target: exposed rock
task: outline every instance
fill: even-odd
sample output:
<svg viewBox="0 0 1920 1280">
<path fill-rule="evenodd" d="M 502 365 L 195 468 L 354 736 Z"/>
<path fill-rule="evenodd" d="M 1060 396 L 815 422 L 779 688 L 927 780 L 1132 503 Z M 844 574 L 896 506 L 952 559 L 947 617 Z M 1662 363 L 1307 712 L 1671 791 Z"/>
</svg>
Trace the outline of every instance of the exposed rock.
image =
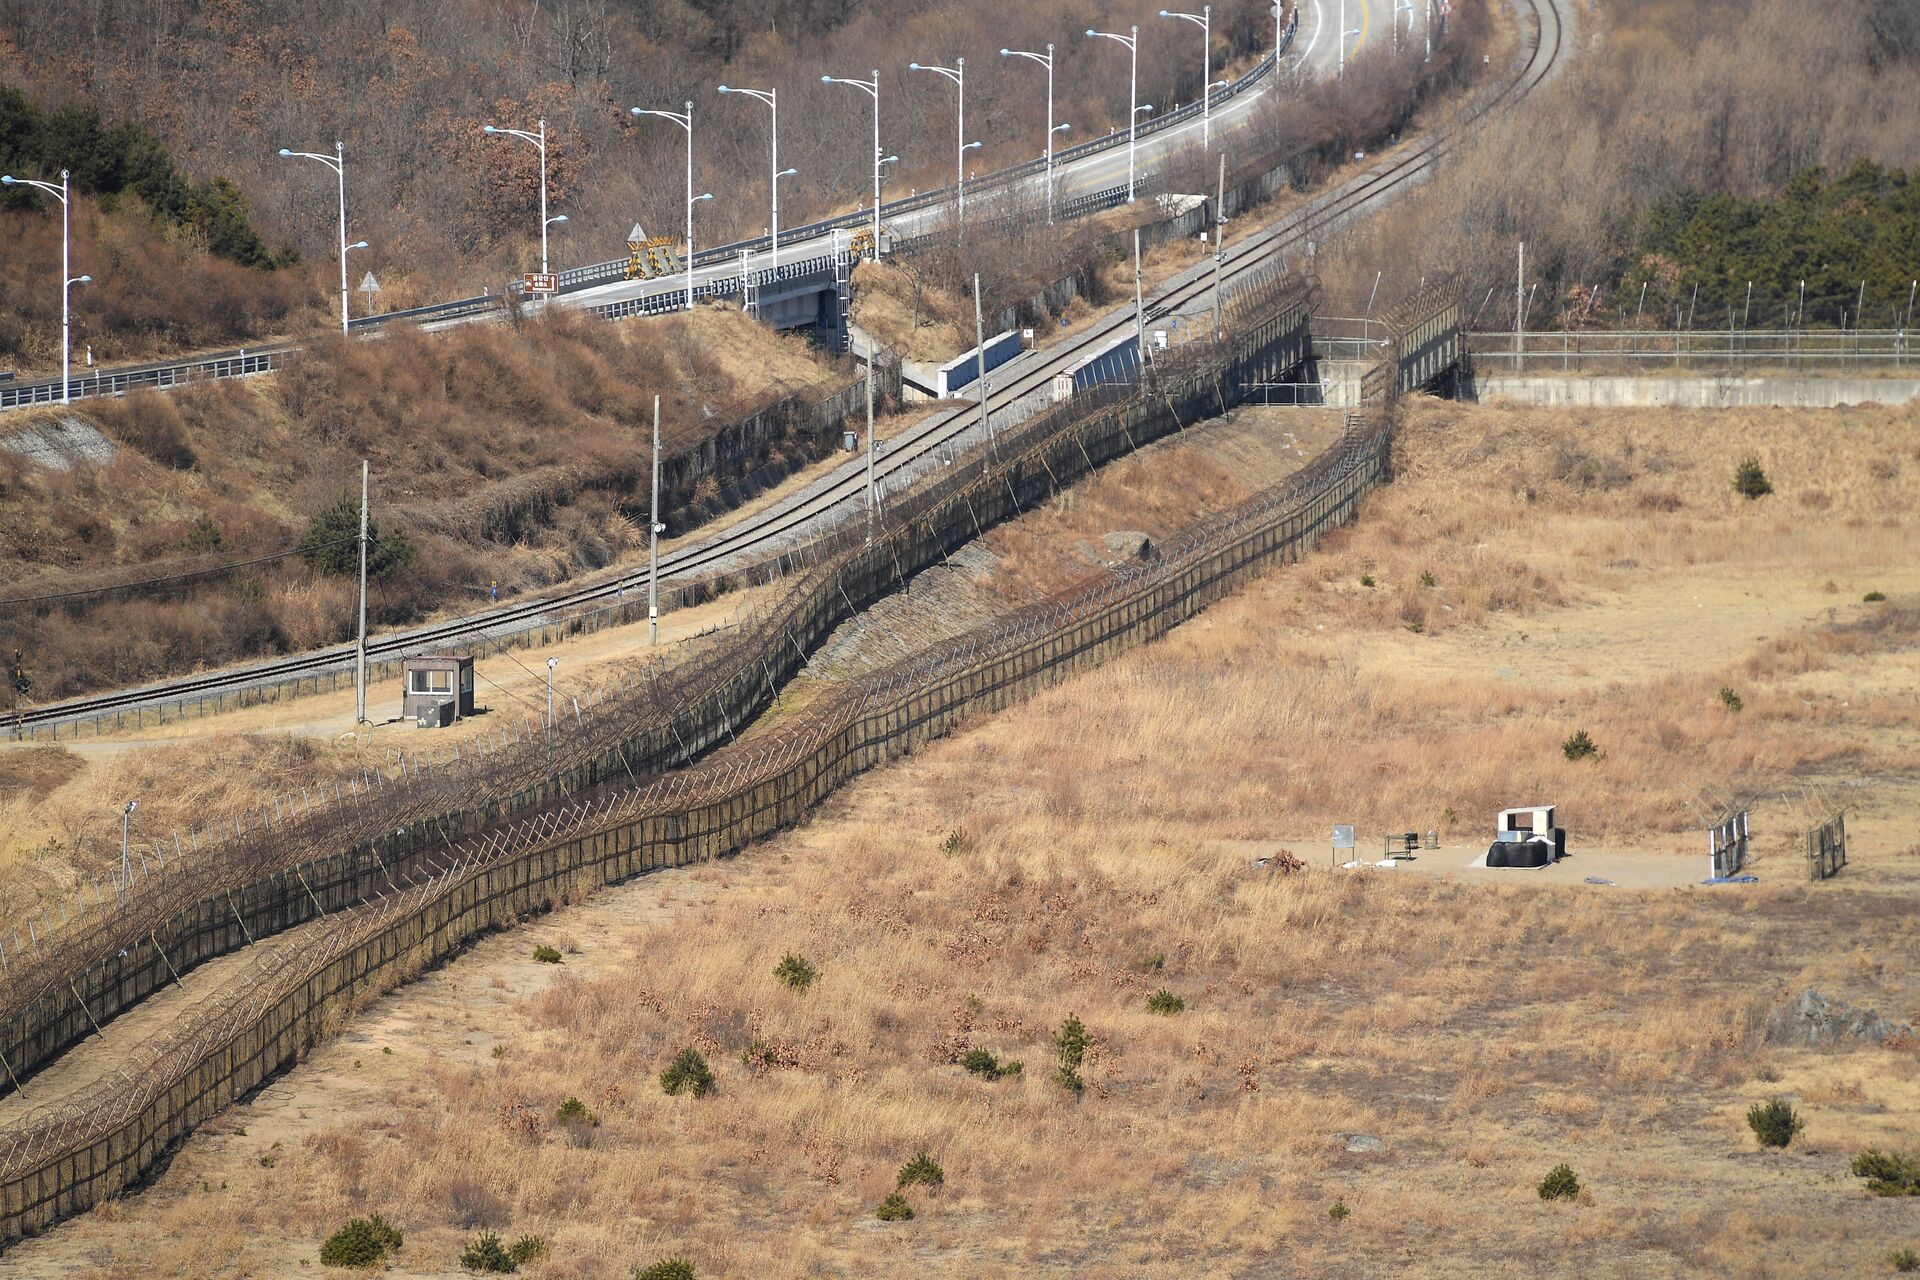
<svg viewBox="0 0 1920 1280">
<path fill-rule="evenodd" d="M 0 448 L 19 454 L 51 470 L 65 472 L 78 463 L 103 463 L 111 460 L 116 452 L 116 445 L 88 423 L 76 416 L 46 418 L 27 425 L 21 430 L 0 437 Z"/>
<path fill-rule="evenodd" d="M 1846 1041 L 1879 1044 L 1888 1038 L 1912 1030 L 1883 1019 L 1877 1012 L 1828 998 L 1809 988 L 1768 1015 L 1765 1038 L 1772 1044 L 1807 1046 L 1833 1045 Z"/>
<path fill-rule="evenodd" d="M 1383 1140 L 1375 1136 L 1355 1134 L 1348 1137 L 1345 1148 L 1347 1152 L 1358 1154 L 1379 1154 L 1385 1151 L 1385 1144 Z"/>
<path fill-rule="evenodd" d="M 1102 536 L 1101 541 L 1108 559 L 1114 563 L 1151 560 L 1156 556 L 1156 550 L 1148 534 L 1136 531 L 1115 531 Z"/>
</svg>

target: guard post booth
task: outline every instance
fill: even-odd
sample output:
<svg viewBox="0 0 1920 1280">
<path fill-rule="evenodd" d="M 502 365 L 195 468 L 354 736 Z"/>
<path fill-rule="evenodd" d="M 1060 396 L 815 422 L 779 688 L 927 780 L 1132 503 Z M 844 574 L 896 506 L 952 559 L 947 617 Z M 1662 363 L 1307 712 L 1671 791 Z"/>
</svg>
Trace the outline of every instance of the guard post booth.
<svg viewBox="0 0 1920 1280">
<path fill-rule="evenodd" d="M 403 659 L 403 717 L 414 720 L 419 727 L 445 727 L 460 717 L 474 714 L 474 658 L 469 654 L 411 656 Z"/>
</svg>

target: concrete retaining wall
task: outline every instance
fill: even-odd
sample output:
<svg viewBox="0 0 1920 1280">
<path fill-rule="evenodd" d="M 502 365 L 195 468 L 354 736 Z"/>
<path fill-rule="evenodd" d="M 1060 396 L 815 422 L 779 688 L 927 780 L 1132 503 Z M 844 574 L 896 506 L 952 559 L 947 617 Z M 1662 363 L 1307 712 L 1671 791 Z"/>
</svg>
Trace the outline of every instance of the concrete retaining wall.
<svg viewBox="0 0 1920 1280">
<path fill-rule="evenodd" d="M 1485 402 L 1500 399 L 1551 407 L 1636 407 L 1725 408 L 1754 406 L 1825 408 L 1868 403 L 1903 404 L 1920 400 L 1920 379 L 1880 378 L 1786 378 L 1593 376 L 1583 377 L 1476 375 L 1469 386 L 1468 398 Z"/>
</svg>

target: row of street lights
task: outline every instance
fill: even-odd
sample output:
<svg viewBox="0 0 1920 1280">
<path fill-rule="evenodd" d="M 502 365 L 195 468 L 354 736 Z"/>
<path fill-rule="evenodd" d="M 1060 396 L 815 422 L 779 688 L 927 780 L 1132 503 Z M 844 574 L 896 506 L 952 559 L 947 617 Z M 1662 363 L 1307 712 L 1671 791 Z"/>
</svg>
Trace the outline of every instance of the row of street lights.
<svg viewBox="0 0 1920 1280">
<path fill-rule="evenodd" d="M 90 275 L 70 275 L 70 197 L 67 171 L 63 170 L 60 185 L 0 175 L 0 185 L 32 187 L 56 197 L 62 204 L 62 404 L 70 402 L 71 286 L 91 282 Z M 350 331 L 348 254 L 370 247 L 365 240 L 348 243 L 344 145 L 337 140 L 332 154 L 279 149 L 279 157 L 311 159 L 334 172 L 338 194 L 338 238 L 342 333 Z M 693 206 L 714 196 L 693 191 L 693 103 L 688 101 L 681 112 L 633 107 L 633 117 L 658 116 L 680 125 L 687 134 L 685 247 L 686 305 L 691 308 L 694 298 Z M 539 153 L 541 274 L 550 274 L 549 229 L 568 220 L 566 215 L 548 216 L 547 126 L 542 118 L 534 131 L 484 125 L 485 135 L 518 138 L 536 147 Z M 1044 67 L 1047 74 L 1047 127 L 1044 158 L 1047 217 L 1052 222 L 1054 207 L 1054 138 L 1073 126 L 1054 121 L 1055 46 L 1049 42 L 1043 52 L 1001 48 L 1000 56 L 1028 59 Z M 797 175 L 797 169 L 779 167 L 777 91 L 720 85 L 720 94 L 742 94 L 766 104 L 772 113 L 770 263 L 778 268 L 780 180 Z M 965 138 L 965 57 L 951 67 L 913 62 L 908 70 L 934 72 L 957 85 L 955 209 L 964 215 L 966 153 L 983 145 Z M 1138 119 L 1155 107 L 1137 102 L 1138 25 L 1124 34 L 1087 29 L 1086 37 L 1111 39 L 1127 47 L 1130 55 L 1130 107 L 1128 123 L 1128 203 L 1136 197 Z M 874 253 L 879 254 L 882 166 L 898 159 L 881 153 L 879 138 L 880 100 L 878 69 L 869 80 L 822 76 L 822 82 L 858 87 L 873 99 L 874 215 Z M 1203 148 L 1211 148 L 1211 96 L 1218 83 L 1211 78 L 1211 4 L 1196 13 L 1160 10 L 1161 17 L 1198 24 L 1203 34 Z M 1284 6 L 1276 3 L 1276 34 Z"/>
</svg>

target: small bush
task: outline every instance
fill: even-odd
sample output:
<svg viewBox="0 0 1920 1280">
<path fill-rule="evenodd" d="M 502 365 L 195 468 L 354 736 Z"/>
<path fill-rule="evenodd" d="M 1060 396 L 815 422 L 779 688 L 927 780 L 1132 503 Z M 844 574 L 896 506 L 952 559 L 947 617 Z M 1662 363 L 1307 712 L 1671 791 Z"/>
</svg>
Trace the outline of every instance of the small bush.
<svg viewBox="0 0 1920 1280">
<path fill-rule="evenodd" d="M 1020 1074 L 1024 1065 L 1016 1059 L 1001 1063 L 991 1051 L 976 1048 L 967 1052 L 960 1060 L 960 1065 L 969 1072 L 989 1080 L 996 1080 Z"/>
<path fill-rule="evenodd" d="M 353 1219 L 326 1240 L 320 1252 L 322 1266 L 373 1267 L 383 1262 L 388 1254 L 400 1250 L 402 1243 L 402 1233 L 387 1223 L 381 1215 L 375 1214 L 370 1217 Z"/>
<path fill-rule="evenodd" d="M 1160 972 L 1165 968 L 1165 953 L 1155 952 L 1142 957 L 1139 963 L 1139 968 L 1146 972 Z"/>
<path fill-rule="evenodd" d="M 1419 578 L 1420 586 L 1427 588 L 1432 588 L 1436 586 L 1436 581 L 1433 574 L 1429 571 L 1422 571 Z"/>
<path fill-rule="evenodd" d="M 792 990 L 805 991 L 818 976 L 817 971 L 805 958 L 790 952 L 785 954 L 774 970 L 774 976 Z"/>
<path fill-rule="evenodd" d="M 556 1118 L 561 1124 L 577 1124 L 589 1127 L 598 1127 L 601 1123 L 599 1117 L 595 1114 L 577 1097 L 569 1096 L 557 1107 Z"/>
<path fill-rule="evenodd" d="M 507 1252 L 517 1266 L 546 1259 L 550 1254 L 550 1245 L 544 1237 L 525 1232 L 508 1247 Z"/>
<path fill-rule="evenodd" d="M 553 947 L 545 945 L 536 945 L 533 951 L 532 956 L 535 961 L 548 964 L 562 964 L 562 956 L 560 951 Z"/>
<path fill-rule="evenodd" d="M 485 1274 L 509 1274 L 517 1271 L 518 1263 L 497 1235 L 490 1230 L 482 1230 L 467 1246 L 460 1258 L 460 1265 L 468 1271 Z"/>
<path fill-rule="evenodd" d="M 1853 1158 L 1850 1170 L 1855 1176 L 1868 1179 L 1868 1190 L 1875 1195 L 1893 1197 L 1920 1196 L 1920 1160 L 1870 1148 Z"/>
<path fill-rule="evenodd" d="M 1563 1163 L 1553 1168 L 1537 1187 L 1539 1197 L 1544 1200 L 1565 1199 L 1573 1199 L 1578 1196 L 1582 1186 L 1568 1164 Z"/>
<path fill-rule="evenodd" d="M 1869 603 L 1876 603 L 1885 601 L 1886 597 L 1884 593 L 1878 590 L 1874 590 L 1866 593 L 1863 597 L 1863 601 Z"/>
<path fill-rule="evenodd" d="M 912 1207 L 901 1193 L 897 1191 L 887 1195 L 880 1203 L 876 1211 L 876 1216 L 883 1221 L 899 1221 L 912 1219 L 914 1215 Z"/>
<path fill-rule="evenodd" d="M 1597 746 L 1586 730 L 1582 728 L 1564 740 L 1562 746 L 1563 754 L 1568 761 L 1576 761 L 1598 755 Z"/>
<path fill-rule="evenodd" d="M 1789 1102 L 1776 1098 L 1764 1103 L 1757 1103 L 1747 1112 L 1747 1122 L 1763 1148 L 1785 1149 L 1804 1128 L 1804 1122 L 1796 1113 Z"/>
<path fill-rule="evenodd" d="M 1184 1000 L 1163 988 L 1148 996 L 1147 1007 L 1152 1012 L 1168 1016 L 1184 1011 Z"/>
<path fill-rule="evenodd" d="M 1920 1254 L 1911 1248 L 1899 1248 L 1890 1252 L 1888 1260 L 1894 1271 L 1902 1273 L 1911 1273 L 1920 1270 Z"/>
<path fill-rule="evenodd" d="M 1744 702 L 1740 695 L 1729 687 L 1723 686 L 1719 691 L 1718 697 L 1723 706 L 1730 712 L 1738 713 L 1744 709 Z"/>
<path fill-rule="evenodd" d="M 1774 489 L 1756 457 L 1749 456 L 1739 465 L 1734 484 L 1736 491 L 1750 500 L 1754 500 L 1771 493 Z"/>
<path fill-rule="evenodd" d="M 644 1268 L 636 1268 L 634 1280 L 696 1280 L 694 1268 L 690 1262 L 677 1258 L 666 1258 L 658 1261 Z"/>
<path fill-rule="evenodd" d="M 1088 1042 L 1084 1026 L 1076 1015 L 1069 1015 L 1056 1037 L 1060 1066 L 1055 1078 L 1062 1087 L 1077 1095 L 1085 1088 L 1077 1071 L 1082 1064 Z"/>
<path fill-rule="evenodd" d="M 968 840 L 966 833 L 963 829 L 956 828 L 949 831 L 944 838 L 940 846 L 941 852 L 948 857 L 956 856 L 965 850 Z"/>
<path fill-rule="evenodd" d="M 696 1098 L 704 1096 L 714 1088 L 714 1078 L 704 1058 L 694 1049 L 690 1047 L 681 1051 L 660 1075 L 660 1082 L 664 1092 L 674 1097 L 686 1090 Z"/>
<path fill-rule="evenodd" d="M 1359 580 L 1361 586 L 1368 588 L 1372 588 L 1376 585 L 1375 580 L 1371 574 L 1362 574 Z"/>
<path fill-rule="evenodd" d="M 944 1180 L 944 1170 L 924 1150 L 900 1168 L 897 1181 L 897 1188 L 902 1189 L 915 1185 L 922 1185 L 932 1188 L 942 1187 Z"/>
<path fill-rule="evenodd" d="M 1338 1200 L 1329 1208 L 1329 1217 L 1336 1222 L 1344 1221 L 1350 1214 L 1350 1209 L 1345 1205 L 1344 1200 Z"/>
</svg>

